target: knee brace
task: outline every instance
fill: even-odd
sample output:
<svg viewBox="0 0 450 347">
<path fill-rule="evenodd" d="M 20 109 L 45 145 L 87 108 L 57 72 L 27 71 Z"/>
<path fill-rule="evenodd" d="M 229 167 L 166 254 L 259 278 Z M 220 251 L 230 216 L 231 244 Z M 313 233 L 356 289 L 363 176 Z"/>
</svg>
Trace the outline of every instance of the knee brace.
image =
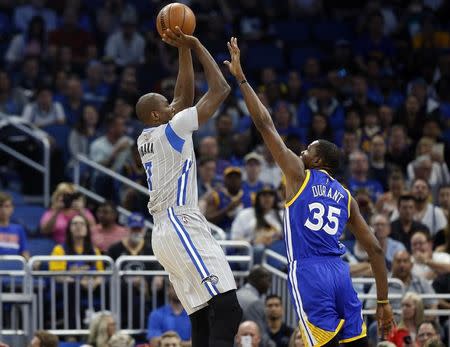
<svg viewBox="0 0 450 347">
<path fill-rule="evenodd" d="M 242 318 L 242 310 L 237 299 L 236 292 L 237 291 L 233 290 L 218 295 L 209 301 L 210 310 L 209 322 L 210 320 L 210 346 L 232 346 L 237 331 Z"/>
</svg>

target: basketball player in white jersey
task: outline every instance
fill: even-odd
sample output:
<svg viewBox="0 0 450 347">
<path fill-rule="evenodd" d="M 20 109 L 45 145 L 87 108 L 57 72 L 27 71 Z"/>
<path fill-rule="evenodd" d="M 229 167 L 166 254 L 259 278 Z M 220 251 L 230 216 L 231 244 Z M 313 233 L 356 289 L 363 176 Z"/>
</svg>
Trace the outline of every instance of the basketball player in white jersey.
<svg viewBox="0 0 450 347">
<path fill-rule="evenodd" d="M 168 30 L 163 40 L 167 43 L 179 48 L 179 71 L 172 104 L 161 94 L 150 93 L 141 97 L 136 106 L 136 112 L 139 119 L 148 126 L 138 138 L 137 143 L 143 165 L 146 171 L 150 196 L 148 207 L 154 219 L 152 242 L 154 253 L 167 272 L 179 298 L 190 317 L 192 328 L 192 347 L 231 347 L 242 315 L 242 311 L 236 297 L 236 283 L 223 251 L 212 235 L 206 220 L 199 210 L 198 205 L 196 162 L 193 145 L 192 133 L 213 115 L 230 92 L 230 88 L 213 58 L 196 37 L 185 35 L 179 30 L 176 34 Z M 190 50 L 195 53 L 203 67 L 209 89 L 195 106 L 191 108 L 194 91 L 194 76 Z"/>
</svg>

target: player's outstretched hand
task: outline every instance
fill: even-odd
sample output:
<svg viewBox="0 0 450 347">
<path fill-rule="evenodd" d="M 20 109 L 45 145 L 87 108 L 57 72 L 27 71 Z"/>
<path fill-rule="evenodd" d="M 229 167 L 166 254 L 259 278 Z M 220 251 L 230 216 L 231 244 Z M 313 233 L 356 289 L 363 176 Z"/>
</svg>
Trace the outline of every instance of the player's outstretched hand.
<svg viewBox="0 0 450 347">
<path fill-rule="evenodd" d="M 168 29 L 164 32 L 162 40 L 167 43 L 175 47 L 179 48 L 183 47 L 191 49 L 195 48 L 199 41 L 196 37 L 189 35 L 184 34 L 178 26 L 175 27 L 175 32 L 170 29 Z"/>
<path fill-rule="evenodd" d="M 230 61 L 226 60 L 224 63 L 229 69 L 231 74 L 237 78 L 240 78 L 244 76 L 241 65 L 240 60 L 240 50 L 237 43 L 237 39 L 236 37 L 232 37 L 228 43 L 227 41 L 227 45 L 230 55 Z"/>
<path fill-rule="evenodd" d="M 387 303 L 388 304 L 378 304 L 377 306 L 376 313 L 378 329 L 378 336 L 383 339 L 387 339 L 392 330 L 395 326 L 395 322 L 393 318 L 393 314 L 391 306 Z"/>
</svg>

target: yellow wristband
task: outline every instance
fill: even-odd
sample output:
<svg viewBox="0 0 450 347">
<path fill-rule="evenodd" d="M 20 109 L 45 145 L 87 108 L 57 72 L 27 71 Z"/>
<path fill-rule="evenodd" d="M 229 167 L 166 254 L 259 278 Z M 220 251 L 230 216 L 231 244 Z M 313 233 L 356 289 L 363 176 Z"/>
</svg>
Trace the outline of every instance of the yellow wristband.
<svg viewBox="0 0 450 347">
<path fill-rule="evenodd" d="M 377 304 L 389 304 L 389 300 L 385 299 L 387 300 L 377 300 Z"/>
</svg>

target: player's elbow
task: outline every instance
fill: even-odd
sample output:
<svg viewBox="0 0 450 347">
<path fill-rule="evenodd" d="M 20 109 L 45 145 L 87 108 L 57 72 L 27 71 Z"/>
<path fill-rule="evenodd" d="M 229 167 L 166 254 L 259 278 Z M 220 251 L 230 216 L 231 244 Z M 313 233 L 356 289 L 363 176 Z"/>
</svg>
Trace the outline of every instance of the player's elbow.
<svg viewBox="0 0 450 347">
<path fill-rule="evenodd" d="M 222 85 L 221 87 L 222 91 L 222 95 L 224 99 L 226 99 L 230 93 L 231 92 L 231 88 L 229 84 L 225 81 Z"/>
<path fill-rule="evenodd" d="M 376 256 L 383 256 L 384 258 L 384 253 L 383 249 L 379 243 L 380 242 L 376 241 L 371 244 L 366 251 L 368 253 L 369 257 Z"/>
</svg>

